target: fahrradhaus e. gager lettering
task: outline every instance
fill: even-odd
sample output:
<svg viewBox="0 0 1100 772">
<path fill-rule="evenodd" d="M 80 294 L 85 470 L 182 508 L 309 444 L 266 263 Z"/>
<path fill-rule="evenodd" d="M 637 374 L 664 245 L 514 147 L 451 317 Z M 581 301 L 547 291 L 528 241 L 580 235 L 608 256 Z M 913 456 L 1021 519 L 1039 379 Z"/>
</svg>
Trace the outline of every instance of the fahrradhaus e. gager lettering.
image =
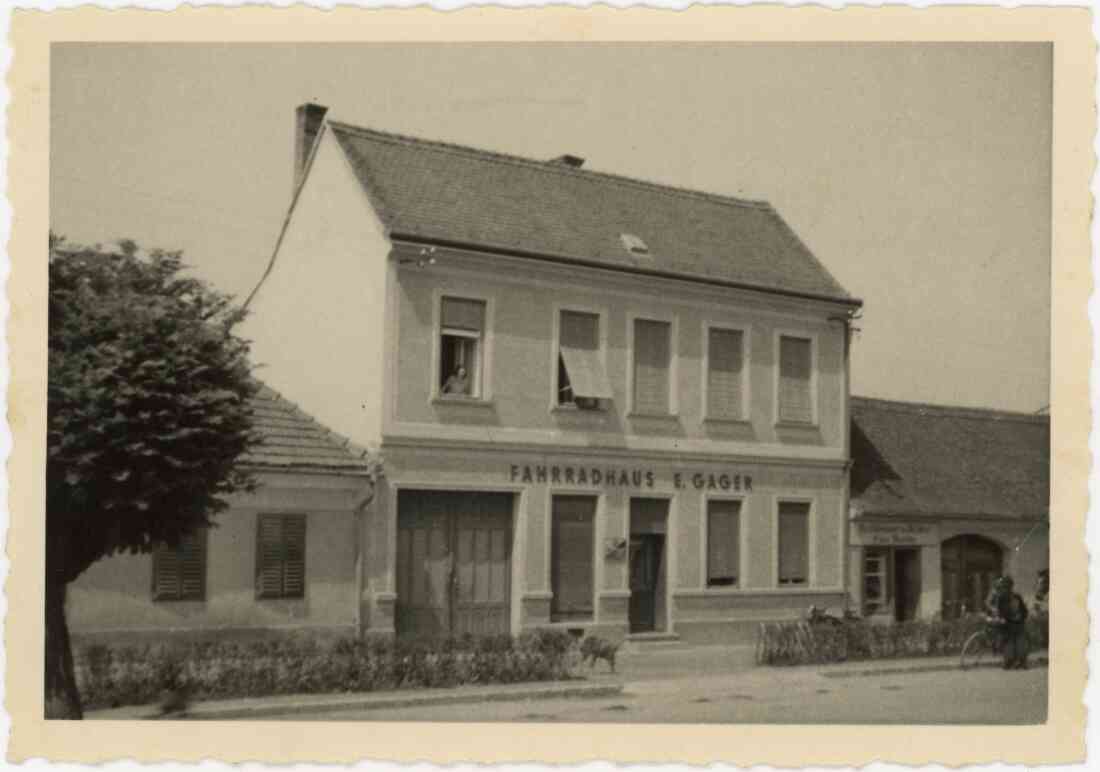
<svg viewBox="0 0 1100 772">
<path fill-rule="evenodd" d="M 588 466 L 554 465 L 510 465 L 510 482 L 541 483 L 601 487 L 656 488 L 667 478 L 675 489 L 693 488 L 699 490 L 752 491 L 752 476 L 732 473 L 675 472 L 664 479 L 652 469 Z"/>
</svg>

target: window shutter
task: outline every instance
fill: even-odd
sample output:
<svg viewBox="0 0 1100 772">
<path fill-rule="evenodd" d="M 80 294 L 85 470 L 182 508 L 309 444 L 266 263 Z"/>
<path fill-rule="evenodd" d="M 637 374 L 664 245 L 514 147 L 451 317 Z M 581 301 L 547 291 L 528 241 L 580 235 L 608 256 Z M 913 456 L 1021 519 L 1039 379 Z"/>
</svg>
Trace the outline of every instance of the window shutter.
<svg viewBox="0 0 1100 772">
<path fill-rule="evenodd" d="M 708 417 L 739 419 L 742 418 L 743 355 L 743 333 L 738 330 L 711 328 L 708 337 L 708 357 L 709 361 L 708 384 Z"/>
<path fill-rule="evenodd" d="M 779 417 L 782 421 L 813 423 L 813 410 L 811 388 L 811 365 L 812 345 L 809 339 L 786 336 L 780 336 Z"/>
<path fill-rule="evenodd" d="M 551 620 L 589 618 L 594 614 L 594 525 L 596 503 L 595 497 L 554 497 L 553 503 L 552 564 L 552 597 Z"/>
<path fill-rule="evenodd" d="M 802 502 L 781 502 L 779 506 L 779 580 L 781 584 L 807 584 L 808 579 L 809 533 L 808 528 L 809 504 Z"/>
<path fill-rule="evenodd" d="M 305 590 L 305 554 L 306 520 L 304 516 L 288 516 L 283 519 L 284 563 L 284 583 L 283 592 L 285 597 L 303 597 Z"/>
<path fill-rule="evenodd" d="M 154 600 L 171 600 L 179 597 L 180 589 L 179 555 L 176 549 L 164 544 L 159 544 L 155 550 L 153 562 L 154 577 L 153 584 L 153 592 Z"/>
<path fill-rule="evenodd" d="M 727 584 L 737 584 L 739 577 L 739 523 L 740 501 L 712 500 L 708 506 L 708 582 Z"/>
<path fill-rule="evenodd" d="M 444 297 L 442 301 L 441 326 L 445 328 L 459 329 L 481 333 L 484 326 L 485 305 L 483 301 L 449 297 Z"/>
<path fill-rule="evenodd" d="M 639 413 L 664 414 L 669 412 L 670 323 L 639 319 L 635 321 L 634 336 L 634 411 Z"/>
<path fill-rule="evenodd" d="M 261 516 L 258 525 L 257 566 L 257 595 L 262 598 L 276 598 L 282 596 L 282 522 L 279 516 Z"/>
<path fill-rule="evenodd" d="M 180 597 L 184 599 L 201 600 L 205 598 L 205 559 L 207 532 L 205 528 L 200 528 L 184 537 L 178 550 Z"/>
<path fill-rule="evenodd" d="M 599 350 L 599 317 L 595 314 L 562 310 L 560 324 L 560 342 L 562 346 L 595 351 Z"/>
</svg>

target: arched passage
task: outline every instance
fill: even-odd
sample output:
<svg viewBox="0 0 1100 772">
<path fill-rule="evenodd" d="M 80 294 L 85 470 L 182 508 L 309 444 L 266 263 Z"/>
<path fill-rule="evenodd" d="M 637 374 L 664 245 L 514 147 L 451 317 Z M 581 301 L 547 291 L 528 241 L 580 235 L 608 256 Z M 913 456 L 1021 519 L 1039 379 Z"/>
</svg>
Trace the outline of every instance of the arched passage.
<svg viewBox="0 0 1100 772">
<path fill-rule="evenodd" d="M 944 619 L 953 619 L 967 613 L 981 610 L 996 577 L 1003 572 L 1003 551 L 997 543 L 990 539 L 972 534 L 963 534 L 944 541 L 941 546 L 942 582 L 942 611 Z"/>
</svg>

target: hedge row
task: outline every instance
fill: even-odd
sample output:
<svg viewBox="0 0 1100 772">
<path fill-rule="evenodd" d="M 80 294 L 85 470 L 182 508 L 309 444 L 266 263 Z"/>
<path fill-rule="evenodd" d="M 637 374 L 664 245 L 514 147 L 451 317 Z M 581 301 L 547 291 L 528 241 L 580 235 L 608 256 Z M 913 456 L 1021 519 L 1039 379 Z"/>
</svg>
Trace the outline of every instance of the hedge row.
<svg viewBox="0 0 1100 772">
<path fill-rule="evenodd" d="M 986 624 L 981 618 L 966 618 L 957 620 L 914 621 L 894 624 L 877 624 L 864 621 L 847 621 L 841 624 L 798 622 L 766 623 L 759 626 L 756 653 L 757 664 L 765 665 L 790 665 L 823 664 L 846 661 L 931 656 L 946 656 L 959 654 L 967 638 Z M 1039 619 L 1028 619 L 1028 630 L 1033 649 L 1042 645 L 1044 637 Z"/>
<path fill-rule="evenodd" d="M 415 642 L 340 640 L 326 642 L 307 637 L 241 642 L 212 642 L 121 647 L 87 646 L 79 654 L 78 683 L 86 709 L 150 703 L 160 700 L 169 692 L 185 693 L 188 699 L 222 699 L 290 694 L 354 692 L 571 679 L 574 661 L 572 637 L 563 632 L 539 630 L 518 635 Z"/>
</svg>

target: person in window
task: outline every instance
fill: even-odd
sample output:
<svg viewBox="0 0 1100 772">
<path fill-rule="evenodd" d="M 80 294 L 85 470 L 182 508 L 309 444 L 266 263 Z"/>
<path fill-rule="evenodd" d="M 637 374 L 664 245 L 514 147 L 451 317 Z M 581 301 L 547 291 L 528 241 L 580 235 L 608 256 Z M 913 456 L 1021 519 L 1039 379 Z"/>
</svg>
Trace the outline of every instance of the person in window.
<svg viewBox="0 0 1100 772">
<path fill-rule="evenodd" d="M 470 386 L 466 368 L 463 366 L 459 366 L 452 375 L 449 376 L 442 387 L 442 393 L 452 395 L 468 395 Z"/>
</svg>

